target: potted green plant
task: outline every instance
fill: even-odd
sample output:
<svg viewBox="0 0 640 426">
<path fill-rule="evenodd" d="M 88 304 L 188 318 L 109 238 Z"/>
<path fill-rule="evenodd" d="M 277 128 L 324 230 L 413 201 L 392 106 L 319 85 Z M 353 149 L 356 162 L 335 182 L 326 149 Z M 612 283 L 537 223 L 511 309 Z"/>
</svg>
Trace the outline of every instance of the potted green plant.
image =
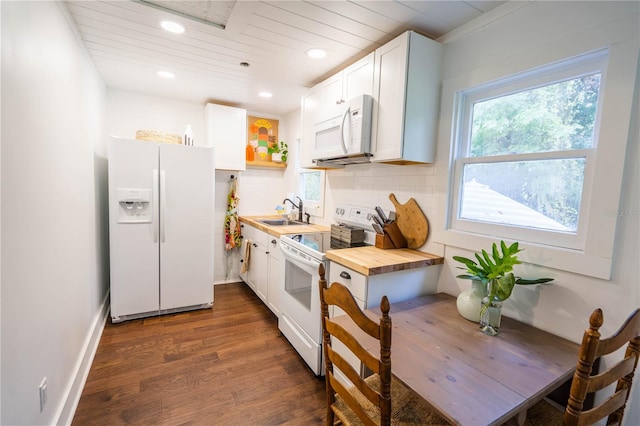
<svg viewBox="0 0 640 426">
<path fill-rule="evenodd" d="M 456 276 L 459 278 L 472 280 L 477 290 L 483 293 L 479 314 L 479 320 L 484 332 L 488 334 L 496 334 L 499 327 L 500 311 L 503 301 L 509 298 L 515 285 L 528 285 L 546 283 L 552 281 L 552 278 L 525 279 L 515 276 L 512 271 L 514 266 L 521 263 L 516 255 L 521 250 L 518 241 L 508 246 L 504 241 L 500 241 L 500 249 L 494 242 L 490 253 L 483 249 L 480 253 L 475 253 L 475 260 L 460 256 L 454 256 L 453 259 L 465 265 L 467 273 Z M 475 319 L 469 318 L 463 314 L 467 319 Z"/>
<path fill-rule="evenodd" d="M 275 143 L 271 149 L 272 161 L 279 163 L 287 163 L 288 145 L 284 141 L 280 141 L 279 145 Z"/>
<path fill-rule="evenodd" d="M 288 152 L 288 146 L 284 141 L 280 141 L 280 151 L 282 159 L 282 162 L 285 163 L 287 162 Z"/>
</svg>

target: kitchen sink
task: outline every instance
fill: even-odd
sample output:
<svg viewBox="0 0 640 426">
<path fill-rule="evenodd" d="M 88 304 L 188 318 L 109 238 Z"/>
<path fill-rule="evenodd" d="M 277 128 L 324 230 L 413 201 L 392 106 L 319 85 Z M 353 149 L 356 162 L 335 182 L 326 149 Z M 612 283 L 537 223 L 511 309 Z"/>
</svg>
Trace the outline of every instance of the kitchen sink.
<svg viewBox="0 0 640 426">
<path fill-rule="evenodd" d="M 306 225 L 306 223 L 294 220 L 284 219 L 274 219 L 272 220 L 258 220 L 258 222 L 266 225 L 273 226 L 281 226 L 302 225 Z"/>
</svg>

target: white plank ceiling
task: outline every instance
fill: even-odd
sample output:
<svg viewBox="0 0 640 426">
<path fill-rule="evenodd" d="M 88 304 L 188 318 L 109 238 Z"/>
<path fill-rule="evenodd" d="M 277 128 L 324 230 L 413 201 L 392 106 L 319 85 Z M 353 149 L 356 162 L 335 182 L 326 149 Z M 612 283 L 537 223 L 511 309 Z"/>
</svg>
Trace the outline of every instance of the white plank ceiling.
<svg viewBox="0 0 640 426">
<path fill-rule="evenodd" d="M 151 2 L 114 0 L 108 1 L 74 0 L 65 2 L 83 40 L 98 70 L 108 87 L 197 102 L 213 102 L 242 107 L 252 111 L 282 116 L 299 107 L 300 97 L 307 89 L 408 29 L 413 29 L 434 39 L 476 18 L 500 5 L 506 1 L 343 1 L 155 1 Z M 160 29 L 159 21 L 169 19 L 182 23 L 187 28 L 184 34 L 173 34 Z M 309 59 L 305 53 L 309 48 L 322 48 L 328 52 L 325 59 Z M 229 12 L 228 21 L 221 28 L 206 21 L 217 17 Z M 164 79 L 156 74 L 160 69 L 176 74 L 174 79 Z M 265 100 L 257 95 L 262 91 L 272 92 L 273 97 Z M 156 6 L 171 8 L 176 12 L 168 11 Z M 240 66 L 241 61 L 249 63 L 248 67 Z"/>
</svg>

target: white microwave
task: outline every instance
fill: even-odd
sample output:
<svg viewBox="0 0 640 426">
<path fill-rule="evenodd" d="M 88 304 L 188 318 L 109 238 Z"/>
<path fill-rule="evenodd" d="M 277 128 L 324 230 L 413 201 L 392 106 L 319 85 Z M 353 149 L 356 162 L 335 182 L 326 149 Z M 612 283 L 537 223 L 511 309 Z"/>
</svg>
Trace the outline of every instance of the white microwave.
<svg viewBox="0 0 640 426">
<path fill-rule="evenodd" d="M 370 95 L 361 95 L 347 102 L 347 106 L 342 114 L 315 124 L 313 134 L 313 160 L 317 165 L 328 164 L 349 164 L 369 162 L 372 155 L 370 151 L 371 141 L 371 131 L 373 99 Z"/>
</svg>

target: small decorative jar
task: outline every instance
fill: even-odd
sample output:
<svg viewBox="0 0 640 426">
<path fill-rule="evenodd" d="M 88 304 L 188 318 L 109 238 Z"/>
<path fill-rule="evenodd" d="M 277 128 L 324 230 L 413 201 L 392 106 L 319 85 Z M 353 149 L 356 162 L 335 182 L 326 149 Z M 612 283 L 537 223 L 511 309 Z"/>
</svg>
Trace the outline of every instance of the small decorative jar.
<svg viewBox="0 0 640 426">
<path fill-rule="evenodd" d="M 254 148 L 249 144 L 247 144 L 246 149 L 246 161 L 254 161 L 255 159 L 255 155 Z"/>
</svg>

